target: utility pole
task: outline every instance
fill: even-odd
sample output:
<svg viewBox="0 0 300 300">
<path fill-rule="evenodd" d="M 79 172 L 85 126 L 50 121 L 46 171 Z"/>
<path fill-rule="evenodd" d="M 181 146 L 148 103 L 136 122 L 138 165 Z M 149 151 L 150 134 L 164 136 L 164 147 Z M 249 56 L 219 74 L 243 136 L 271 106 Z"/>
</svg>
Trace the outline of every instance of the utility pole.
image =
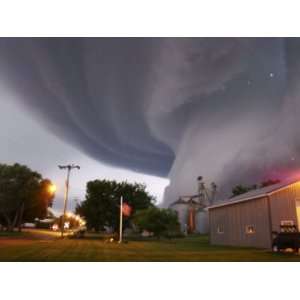
<svg viewBox="0 0 300 300">
<path fill-rule="evenodd" d="M 64 235 L 64 223 L 67 206 L 69 190 L 69 184 L 70 174 L 72 169 L 80 169 L 80 166 L 72 164 L 73 165 L 58 165 L 59 169 L 67 169 L 67 178 L 65 184 L 65 190 L 64 201 L 64 205 L 61 226 L 61 237 L 65 236 Z"/>
</svg>

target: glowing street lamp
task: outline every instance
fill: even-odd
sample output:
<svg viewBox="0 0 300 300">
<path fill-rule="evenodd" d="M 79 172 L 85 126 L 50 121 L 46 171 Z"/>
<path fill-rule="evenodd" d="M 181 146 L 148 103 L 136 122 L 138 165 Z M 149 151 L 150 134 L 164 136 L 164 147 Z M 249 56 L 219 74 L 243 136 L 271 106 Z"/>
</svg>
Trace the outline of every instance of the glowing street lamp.
<svg viewBox="0 0 300 300">
<path fill-rule="evenodd" d="M 66 215 L 68 218 L 72 218 L 73 217 L 73 213 L 71 212 L 67 212 Z"/>
<path fill-rule="evenodd" d="M 48 191 L 50 194 L 54 194 L 56 192 L 57 188 L 55 184 L 50 184 L 48 187 Z"/>
</svg>

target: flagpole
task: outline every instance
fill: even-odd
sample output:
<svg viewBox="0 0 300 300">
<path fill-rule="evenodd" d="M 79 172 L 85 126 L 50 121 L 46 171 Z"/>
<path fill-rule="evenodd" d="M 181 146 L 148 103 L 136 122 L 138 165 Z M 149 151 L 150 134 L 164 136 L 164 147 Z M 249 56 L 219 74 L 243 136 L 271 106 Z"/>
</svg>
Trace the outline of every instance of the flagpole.
<svg viewBox="0 0 300 300">
<path fill-rule="evenodd" d="M 120 199 L 120 220 L 119 235 L 119 243 L 122 243 L 122 235 L 123 219 L 123 196 L 121 196 Z"/>
</svg>

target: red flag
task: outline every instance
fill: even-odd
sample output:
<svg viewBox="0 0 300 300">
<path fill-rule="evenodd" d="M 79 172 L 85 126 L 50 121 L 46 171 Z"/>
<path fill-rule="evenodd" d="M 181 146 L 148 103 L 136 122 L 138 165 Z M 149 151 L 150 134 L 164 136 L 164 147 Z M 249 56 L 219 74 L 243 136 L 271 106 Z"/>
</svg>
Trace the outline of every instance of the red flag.
<svg viewBox="0 0 300 300">
<path fill-rule="evenodd" d="M 128 203 L 123 203 L 122 207 L 122 211 L 123 215 L 128 217 L 129 216 L 130 216 L 132 211 L 132 207 L 127 204 Z"/>
</svg>

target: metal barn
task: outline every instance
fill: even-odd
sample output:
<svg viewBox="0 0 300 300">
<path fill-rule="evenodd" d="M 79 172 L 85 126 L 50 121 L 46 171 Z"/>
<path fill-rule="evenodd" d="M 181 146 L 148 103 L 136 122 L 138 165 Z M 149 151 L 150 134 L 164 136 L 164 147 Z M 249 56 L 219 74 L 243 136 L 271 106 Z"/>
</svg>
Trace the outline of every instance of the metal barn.
<svg viewBox="0 0 300 300">
<path fill-rule="evenodd" d="M 271 248 L 272 244 L 272 231 L 280 231 L 280 225 L 293 225 L 300 226 L 300 181 L 290 180 L 255 190 L 249 192 L 232 198 L 226 201 L 209 207 L 209 216 L 210 238 L 211 244 L 218 245 L 244 246 L 262 248 Z"/>
</svg>

